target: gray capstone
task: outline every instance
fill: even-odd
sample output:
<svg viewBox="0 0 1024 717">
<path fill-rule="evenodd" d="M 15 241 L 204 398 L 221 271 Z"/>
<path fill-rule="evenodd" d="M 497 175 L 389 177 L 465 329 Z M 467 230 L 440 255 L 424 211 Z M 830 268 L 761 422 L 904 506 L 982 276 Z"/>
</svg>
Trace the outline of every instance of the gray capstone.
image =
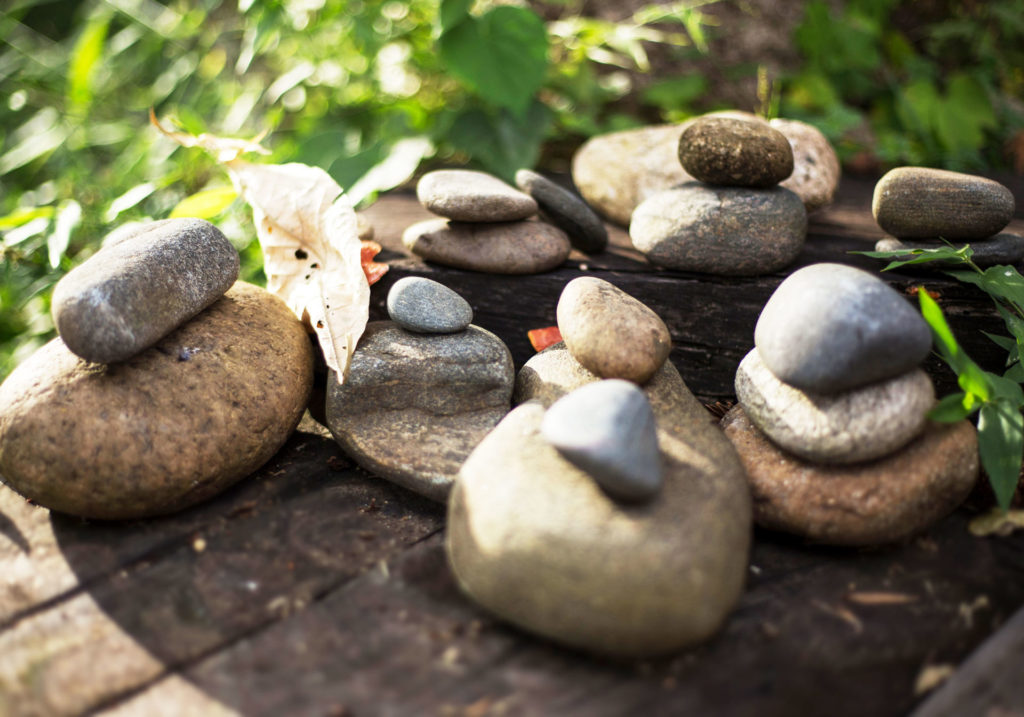
<svg viewBox="0 0 1024 717">
<path fill-rule="evenodd" d="M 821 393 L 836 393 L 901 374 L 918 365 L 927 355 L 931 346 L 931 333 L 923 319 L 907 300 L 875 275 L 846 265 L 823 263 L 808 266 L 796 271 L 781 283 L 764 307 L 755 328 L 755 344 L 765 365 L 781 381 L 801 389 Z"/>
<path fill-rule="evenodd" d="M 646 501 L 656 496 L 662 485 L 662 468 L 653 411 L 644 391 L 631 382 L 620 379 L 610 379 L 586 385 L 561 398 L 548 409 L 541 424 L 541 436 L 572 463 L 589 474 L 607 492 L 615 498 L 628 501 Z"/>
<path fill-rule="evenodd" d="M 52 300 L 52 313 L 56 327 L 65 345 L 78 356 L 92 362 L 111 363 L 126 360 L 152 345 L 223 296 L 239 276 L 239 256 L 234 247 L 214 225 L 201 219 L 184 218 L 161 221 L 126 232 L 62 278 L 55 287 Z"/>
<path fill-rule="evenodd" d="M 496 177 L 479 171 L 455 169 L 433 171 L 424 175 L 417 184 L 417 197 L 425 208 L 434 213 L 452 220 L 467 222 L 501 222 L 525 219 L 537 213 L 538 207 L 534 199 L 510 186 Z"/>
<path fill-rule="evenodd" d="M 516 185 L 535 200 L 546 218 L 561 229 L 568 235 L 573 246 L 583 252 L 594 253 L 602 251 L 608 243 L 608 232 L 603 222 L 599 217 L 582 198 L 543 176 L 527 169 L 520 169 L 515 176 Z"/>
<path fill-rule="evenodd" d="M 994 236 L 981 240 L 971 240 L 970 245 L 972 252 L 971 260 L 982 269 L 1001 264 L 1015 265 L 1024 260 L 1024 236 L 1008 232 L 1002 232 Z M 933 249 L 948 246 L 942 242 L 912 241 L 904 241 L 891 237 L 887 237 L 878 241 L 875 246 L 875 251 L 911 251 L 917 249 Z M 951 260 L 938 260 L 914 265 L 917 270 L 943 270 L 953 267 L 962 267 L 961 263 Z M 904 256 L 887 259 L 885 261 L 913 259 L 915 257 L 909 254 Z M 953 242 L 956 247 L 962 246 L 963 242 Z"/>
<path fill-rule="evenodd" d="M 454 291 L 441 283 L 422 277 L 403 277 L 390 288 L 387 298 L 387 308 L 390 318 L 406 330 L 428 334 L 442 334 L 459 332 L 465 329 L 471 324 L 473 317 L 472 308 L 467 301 Z"/>
</svg>

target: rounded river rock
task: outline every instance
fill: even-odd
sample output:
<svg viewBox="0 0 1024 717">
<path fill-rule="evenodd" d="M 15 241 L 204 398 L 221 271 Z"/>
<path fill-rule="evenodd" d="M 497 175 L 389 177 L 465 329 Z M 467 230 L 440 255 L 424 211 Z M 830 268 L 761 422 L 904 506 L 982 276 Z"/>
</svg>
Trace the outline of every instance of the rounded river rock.
<svg viewBox="0 0 1024 717">
<path fill-rule="evenodd" d="M 110 243 L 59 280 L 53 292 L 52 311 L 57 330 L 68 349 L 88 361 L 103 363 L 122 361 L 142 351 L 224 295 L 238 277 L 239 254 L 220 231 L 206 220 L 185 218 L 165 220 L 145 225 Z"/>
<path fill-rule="evenodd" d="M 800 459 L 777 448 L 750 421 L 738 405 L 723 418 L 724 431 L 739 452 L 749 477 L 756 523 L 764 528 L 794 533 L 820 543 L 850 546 L 876 545 L 901 540 L 918 533 L 956 509 L 970 493 L 979 474 L 976 430 L 967 420 L 951 424 L 929 423 L 922 435 L 895 454 L 873 461 L 843 466 L 814 464 Z"/>
<path fill-rule="evenodd" d="M 312 349 L 306 330 L 281 300 L 260 288 L 239 282 L 221 299 L 150 348 L 121 363 L 105 365 L 90 364 L 71 353 L 59 338 L 50 342 L 17 368 L 0 388 L 0 473 L 7 485 L 36 502 L 54 510 L 95 519 L 126 519 L 172 512 L 207 499 L 259 468 L 283 445 L 304 412 L 312 383 Z"/>
<path fill-rule="evenodd" d="M 452 220 L 467 222 L 504 222 L 524 219 L 537 213 L 538 207 L 534 199 L 493 176 L 479 171 L 455 169 L 433 171 L 424 175 L 417 184 L 417 197 L 427 210 Z"/>
<path fill-rule="evenodd" d="M 822 132 L 812 125 L 796 120 L 775 118 L 770 121 L 770 126 L 783 134 L 790 143 L 794 157 L 794 168 L 792 174 L 781 183 L 782 187 L 789 189 L 798 195 L 804 203 L 807 211 L 811 212 L 831 203 L 839 184 L 841 173 L 841 166 L 836 152 Z"/>
<path fill-rule="evenodd" d="M 565 231 L 574 247 L 586 253 L 594 253 L 602 251 L 608 242 L 607 230 L 603 222 L 584 200 L 577 195 L 543 176 L 527 169 L 521 169 L 516 174 L 516 185 L 535 199 L 544 215 L 550 222 Z"/>
<path fill-rule="evenodd" d="M 476 223 L 450 222 L 441 218 L 414 223 L 403 232 L 403 245 L 413 253 L 428 261 L 457 268 L 496 274 L 533 274 L 548 271 L 562 265 L 572 248 L 566 234 L 556 227 L 540 221 L 527 221 L 500 223 Z"/>
<path fill-rule="evenodd" d="M 404 277 L 390 287 L 387 297 L 387 310 L 390 318 L 403 328 L 417 333 L 438 334 L 459 332 L 467 328 L 472 322 L 473 312 L 469 303 L 457 293 L 441 283 L 422 277 Z"/>
<path fill-rule="evenodd" d="M 764 306 L 755 328 L 755 344 L 765 365 L 781 381 L 804 390 L 820 393 L 836 393 L 905 373 L 922 362 L 931 348 L 931 332 L 918 311 L 901 295 L 875 275 L 846 265 L 823 263 L 801 268 L 783 281 Z"/>
<path fill-rule="evenodd" d="M 678 155 L 684 170 L 700 181 L 715 185 L 760 188 L 770 188 L 790 176 L 795 165 L 791 144 L 782 133 L 772 128 L 765 122 L 754 122 L 726 117 L 705 116 L 691 122 L 681 134 Z"/>
<path fill-rule="evenodd" d="M 334 372 L 329 373 L 326 412 L 329 429 L 347 454 L 366 470 L 435 500 L 444 501 L 466 456 L 509 410 L 515 370 L 506 344 L 493 334 L 474 325 L 456 334 L 423 335 L 410 333 L 388 320 L 369 323 L 354 353 L 346 382 L 340 385 Z"/>
<path fill-rule="evenodd" d="M 824 463 L 853 463 L 881 457 L 896 451 L 923 431 L 927 421 L 926 414 L 934 404 L 934 390 L 927 374 L 919 368 L 890 379 L 836 394 L 817 394 L 802 391 L 779 381 L 765 366 L 755 348 L 740 362 L 735 381 L 737 398 L 749 419 L 777 445 L 809 461 Z"/>
<path fill-rule="evenodd" d="M 806 235 L 807 217 L 803 203 L 794 193 L 784 188 L 760 189 L 709 186 L 698 182 L 689 182 L 678 187 L 664 191 L 648 199 L 634 211 L 629 231 L 633 245 L 656 264 L 678 270 L 745 276 L 772 273 L 793 262 L 802 249 Z"/>
</svg>

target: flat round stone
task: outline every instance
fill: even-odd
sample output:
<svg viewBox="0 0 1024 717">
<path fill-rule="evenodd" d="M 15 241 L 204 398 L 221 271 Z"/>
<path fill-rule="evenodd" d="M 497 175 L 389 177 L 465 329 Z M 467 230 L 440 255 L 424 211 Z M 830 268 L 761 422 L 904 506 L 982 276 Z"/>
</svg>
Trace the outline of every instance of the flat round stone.
<svg viewBox="0 0 1024 717">
<path fill-rule="evenodd" d="M 872 212 L 880 227 L 887 232 L 899 238 L 931 238 L 940 237 L 950 240 L 984 239 L 1000 232 L 1013 218 L 1015 203 L 1013 196 L 1007 188 L 996 181 L 972 175 L 944 170 L 916 167 L 901 167 L 892 170 L 882 177 L 876 185 L 872 203 Z"/>
<path fill-rule="evenodd" d="M 618 379 L 608 379 L 581 387 L 555 402 L 547 411 L 541 424 L 541 435 L 567 460 L 590 475 L 610 496 L 627 501 L 646 501 L 656 496 L 662 485 L 662 467 L 653 411 L 643 391 L 631 382 Z"/>
<path fill-rule="evenodd" d="M 971 240 L 970 245 L 972 252 L 971 260 L 982 269 L 1001 264 L 1014 265 L 1024 261 L 1024 236 L 1008 232 L 1002 232 L 994 236 L 981 240 Z M 891 236 L 878 241 L 875 246 L 875 251 L 907 251 L 908 255 L 894 259 L 909 259 L 914 258 L 909 252 L 918 249 L 946 248 L 947 244 L 937 241 L 902 241 Z M 935 270 L 943 270 L 953 267 L 962 268 L 963 264 L 950 260 L 937 260 L 912 266 L 913 269 L 922 271 Z M 954 246 L 960 247 L 965 242 L 954 242 Z M 894 258 L 882 260 L 888 262 Z"/>
<path fill-rule="evenodd" d="M 594 253 L 602 251 L 608 242 L 607 230 L 603 222 L 582 198 L 543 176 L 527 169 L 521 169 L 516 174 L 516 184 L 524 192 L 530 195 L 538 204 L 545 218 L 565 232 L 575 248 L 587 253 Z"/>
<path fill-rule="evenodd" d="M 696 182 L 690 182 L 650 197 L 633 212 L 629 232 L 633 245 L 654 263 L 673 269 L 724 275 L 746 276 L 770 273 L 781 269 L 793 262 L 802 249 L 806 235 L 807 217 L 804 205 L 794 193 L 782 188 L 756 189 L 733 187 L 715 187 Z"/>
<path fill-rule="evenodd" d="M 812 462 L 845 464 L 875 459 L 895 452 L 922 432 L 927 422 L 926 414 L 934 404 L 934 390 L 928 375 L 918 368 L 890 379 L 837 394 L 820 394 L 805 392 L 781 382 L 766 368 L 755 347 L 741 362 L 737 370 L 735 385 L 738 401 L 751 421 L 775 443 L 785 450 Z"/>
<path fill-rule="evenodd" d="M 52 312 L 55 324 L 65 346 L 81 358 L 98 363 L 113 363 L 130 358 L 153 344 L 224 295 L 238 277 L 239 254 L 220 231 L 209 222 L 199 219 L 183 218 L 155 222 L 124 233 L 66 275 L 57 283 L 52 296 Z"/>
<path fill-rule="evenodd" d="M 433 171 L 424 175 L 417 184 L 417 196 L 425 208 L 434 213 L 452 220 L 467 222 L 505 222 L 525 219 L 537 213 L 538 207 L 534 199 L 510 186 L 496 177 L 479 171 L 455 169 Z"/>
<path fill-rule="evenodd" d="M 755 344 L 764 363 L 778 379 L 797 388 L 818 393 L 837 393 L 902 374 L 919 365 L 927 356 L 932 344 L 931 332 L 921 316 L 911 303 L 876 275 L 845 265 L 822 263 L 801 268 L 783 281 L 764 306 L 755 328 Z"/>
<path fill-rule="evenodd" d="M 842 466 L 810 463 L 778 448 L 749 421 L 742 408 L 736 405 L 723 420 L 724 432 L 738 450 L 749 478 L 757 524 L 768 529 L 794 533 L 818 543 L 849 546 L 877 545 L 903 540 L 923 530 L 955 510 L 967 497 L 977 481 L 979 467 L 976 431 L 968 421 L 946 424 L 929 423 L 922 435 L 894 454 L 874 461 Z"/>
<path fill-rule="evenodd" d="M 472 322 L 473 312 L 469 303 L 458 294 L 443 284 L 423 277 L 404 277 L 396 282 L 389 290 L 387 298 L 387 308 L 389 317 L 404 329 L 418 333 L 433 334 L 455 333 L 466 329 Z"/>
<path fill-rule="evenodd" d="M 690 123 L 681 134 L 678 155 L 684 170 L 698 180 L 714 185 L 759 188 L 772 187 L 791 175 L 794 165 L 793 153 L 789 142 L 783 134 L 763 121 L 754 122 L 726 117 L 704 116 Z"/>
<path fill-rule="evenodd" d="M 540 221 L 529 221 L 498 223 L 480 223 L 450 222 L 441 218 L 414 223 L 403 234 L 403 245 L 413 253 L 428 261 L 457 268 L 496 274 L 534 274 L 551 270 L 563 264 L 571 250 L 569 239 L 560 229 Z"/>
<path fill-rule="evenodd" d="M 639 301 L 607 281 L 593 277 L 579 277 L 567 283 L 560 296 L 556 311 L 558 326 L 566 345 L 578 361 L 595 374 L 604 378 L 619 378 L 643 384 L 657 371 L 666 360 L 671 348 L 671 338 L 668 328 L 657 314 Z"/>
</svg>

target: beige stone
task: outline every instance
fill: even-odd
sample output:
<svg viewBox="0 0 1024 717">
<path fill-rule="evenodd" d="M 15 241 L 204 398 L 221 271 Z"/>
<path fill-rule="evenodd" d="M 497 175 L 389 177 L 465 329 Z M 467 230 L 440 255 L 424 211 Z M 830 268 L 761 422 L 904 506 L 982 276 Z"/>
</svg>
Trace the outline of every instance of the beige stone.
<svg viewBox="0 0 1024 717">
<path fill-rule="evenodd" d="M 794 156 L 794 168 L 792 174 L 780 185 L 796 193 L 804 203 L 806 209 L 809 213 L 831 204 L 838 187 L 841 175 L 841 167 L 837 154 L 825 135 L 812 125 L 796 120 L 777 118 L 770 120 L 770 126 L 779 131 L 789 140 Z"/>
<path fill-rule="evenodd" d="M 419 221 L 407 228 L 403 235 L 403 243 L 407 249 L 428 261 L 452 267 L 490 273 L 514 275 L 540 273 L 556 268 L 565 261 L 572 248 L 566 233 L 556 227 L 540 221 L 480 223 L 450 222 L 444 219 Z"/>
</svg>

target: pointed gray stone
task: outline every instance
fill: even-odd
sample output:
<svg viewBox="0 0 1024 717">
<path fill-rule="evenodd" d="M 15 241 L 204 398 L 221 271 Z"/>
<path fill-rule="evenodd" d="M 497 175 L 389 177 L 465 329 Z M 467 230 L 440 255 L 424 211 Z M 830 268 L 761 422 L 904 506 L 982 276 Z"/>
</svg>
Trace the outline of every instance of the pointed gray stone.
<svg viewBox="0 0 1024 717">
<path fill-rule="evenodd" d="M 662 468 L 653 411 L 643 391 L 631 382 L 619 379 L 609 379 L 581 387 L 559 400 L 548 409 L 541 424 L 541 435 L 572 463 L 592 476 L 597 483 L 613 497 L 631 501 L 646 501 L 656 496 L 662 485 Z"/>
<path fill-rule="evenodd" d="M 473 317 L 472 306 L 457 293 L 441 283 L 422 277 L 405 277 L 396 282 L 390 289 L 387 298 L 387 308 L 390 318 L 403 328 L 417 333 L 438 334 L 456 333 L 465 329 L 471 324 Z"/>
</svg>

